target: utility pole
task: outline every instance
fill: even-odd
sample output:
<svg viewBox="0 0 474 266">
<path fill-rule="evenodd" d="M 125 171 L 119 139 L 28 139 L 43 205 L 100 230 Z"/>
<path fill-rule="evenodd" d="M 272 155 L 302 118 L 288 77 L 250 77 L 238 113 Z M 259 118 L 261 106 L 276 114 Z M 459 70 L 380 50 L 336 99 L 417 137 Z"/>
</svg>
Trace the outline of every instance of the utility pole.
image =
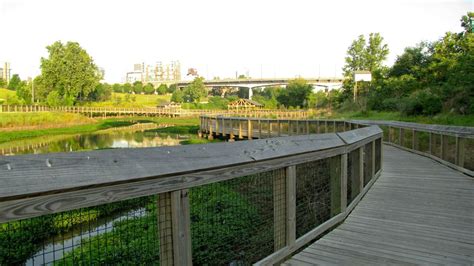
<svg viewBox="0 0 474 266">
<path fill-rule="evenodd" d="M 32 80 L 32 103 L 34 104 L 35 101 L 34 96 L 34 77 Z"/>
</svg>

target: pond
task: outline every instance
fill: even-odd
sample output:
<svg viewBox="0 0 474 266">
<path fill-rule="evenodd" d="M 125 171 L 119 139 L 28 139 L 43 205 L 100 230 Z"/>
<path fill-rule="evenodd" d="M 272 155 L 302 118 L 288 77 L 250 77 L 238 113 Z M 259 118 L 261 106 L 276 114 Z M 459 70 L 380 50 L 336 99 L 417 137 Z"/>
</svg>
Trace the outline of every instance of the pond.
<svg viewBox="0 0 474 266">
<path fill-rule="evenodd" d="M 194 135 L 186 134 L 174 134 L 153 132 L 152 130 L 156 128 L 167 126 L 168 125 L 145 124 L 126 127 L 109 129 L 86 134 L 44 136 L 30 139 L 14 141 L 0 144 L 0 155 L 38 154 L 42 153 L 61 152 L 70 152 L 114 148 L 132 148 L 147 147 L 170 146 L 180 145 L 180 142 L 194 138 Z"/>
</svg>

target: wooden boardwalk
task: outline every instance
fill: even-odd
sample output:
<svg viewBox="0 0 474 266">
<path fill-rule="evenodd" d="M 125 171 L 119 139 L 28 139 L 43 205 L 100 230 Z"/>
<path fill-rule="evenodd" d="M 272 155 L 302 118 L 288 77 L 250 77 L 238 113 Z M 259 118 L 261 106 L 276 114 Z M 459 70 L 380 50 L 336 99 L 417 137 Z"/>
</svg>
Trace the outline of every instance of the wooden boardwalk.
<svg viewBox="0 0 474 266">
<path fill-rule="evenodd" d="M 382 174 L 358 205 L 342 224 L 288 260 L 282 265 L 339 265 L 343 264 L 358 265 L 415 264 L 474 265 L 474 179 L 442 165 L 428 158 L 388 146 L 384 146 L 384 157 Z"/>
</svg>

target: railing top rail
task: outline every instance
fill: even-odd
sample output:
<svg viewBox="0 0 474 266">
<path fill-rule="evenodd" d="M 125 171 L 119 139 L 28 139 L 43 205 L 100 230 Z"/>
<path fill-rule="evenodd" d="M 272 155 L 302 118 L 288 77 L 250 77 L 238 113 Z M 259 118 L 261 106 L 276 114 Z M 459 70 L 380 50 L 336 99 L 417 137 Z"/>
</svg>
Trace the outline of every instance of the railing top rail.
<svg viewBox="0 0 474 266">
<path fill-rule="evenodd" d="M 168 147 L 100 150 L 84 152 L 40 154 L 34 155 L 0 156 L 0 222 L 45 214 L 57 209 L 64 210 L 90 206 L 96 204 L 128 199 L 157 191 L 170 191 L 186 188 L 277 168 L 300 163 L 305 160 L 331 157 L 346 152 L 351 139 L 366 140 L 381 136 L 381 130 L 375 126 L 370 129 L 355 129 L 353 136 L 339 135 L 335 133 L 292 136 L 258 140 Z M 29 202 L 17 212 L 18 205 L 26 204 L 20 202 Z M 51 207 L 51 204 L 56 204 L 61 207 Z M 32 208 L 32 204 L 41 205 Z"/>
<path fill-rule="evenodd" d="M 353 120 L 350 122 L 368 125 L 391 126 L 417 130 L 430 132 L 440 134 L 456 135 L 469 138 L 474 138 L 474 127 L 453 126 L 449 125 L 425 124 L 414 123 L 410 122 L 390 121 L 363 120 Z"/>
</svg>

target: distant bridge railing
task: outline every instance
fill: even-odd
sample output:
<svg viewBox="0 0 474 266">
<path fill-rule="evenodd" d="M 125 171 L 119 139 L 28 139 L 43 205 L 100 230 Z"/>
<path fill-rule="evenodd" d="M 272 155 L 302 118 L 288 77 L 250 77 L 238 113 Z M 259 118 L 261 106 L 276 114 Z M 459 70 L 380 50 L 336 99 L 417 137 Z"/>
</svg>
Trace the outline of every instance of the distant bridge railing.
<svg viewBox="0 0 474 266">
<path fill-rule="evenodd" d="M 474 177 L 474 127 L 451 126 L 445 125 L 434 125 L 405 122 L 391 121 L 372 121 L 358 120 L 353 122 L 365 125 L 377 125 L 384 130 L 384 141 L 389 144 L 422 155 L 429 157 L 452 168 Z"/>
<path fill-rule="evenodd" d="M 64 265 L 87 264 L 145 264 L 159 261 L 161 265 L 238 264 L 269 264 L 276 263 L 313 240 L 323 232 L 344 220 L 380 174 L 382 165 L 382 131 L 376 126 L 356 128 L 358 124 L 339 121 L 318 121 L 322 134 L 280 137 L 270 132 L 271 139 L 183 146 L 151 148 L 103 150 L 85 152 L 11 156 L 0 156 L 0 264 L 57 264 Z M 311 133 L 312 121 L 300 123 L 291 121 L 291 125 L 298 123 L 300 132 Z M 201 130 L 213 121 L 204 116 L 201 120 Z M 229 118 L 232 122 L 249 120 L 238 118 Z M 218 129 L 225 133 L 227 127 L 220 125 Z"/>
</svg>

